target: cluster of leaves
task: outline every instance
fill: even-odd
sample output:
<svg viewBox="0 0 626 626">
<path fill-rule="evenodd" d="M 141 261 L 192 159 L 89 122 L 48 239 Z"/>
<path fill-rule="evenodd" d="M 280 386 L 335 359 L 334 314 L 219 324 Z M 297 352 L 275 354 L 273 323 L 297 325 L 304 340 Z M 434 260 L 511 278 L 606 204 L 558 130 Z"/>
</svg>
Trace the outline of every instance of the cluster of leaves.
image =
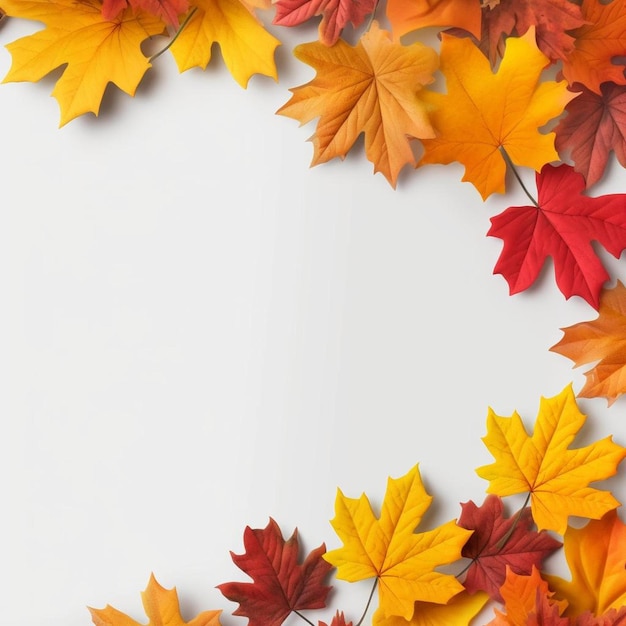
<svg viewBox="0 0 626 626">
<path fill-rule="evenodd" d="M 244 529 L 244 554 L 230 554 L 235 563 L 253 582 L 229 582 L 217 586 L 225 597 L 239 605 L 232 615 L 247 617 L 249 626 L 281 626 L 293 612 L 315 626 L 302 612 L 325 608 L 331 587 L 326 580 L 332 575 L 349 583 L 373 578 L 374 584 L 363 614 L 356 622 L 337 609 L 330 626 L 358 626 L 364 621 L 376 590 L 379 602 L 371 623 L 376 626 L 468 626 L 490 602 L 494 610 L 489 626 L 626 626 L 626 526 L 618 516 L 619 503 L 610 492 L 589 485 L 615 475 L 626 450 L 608 437 L 581 448 L 570 447 L 585 422 L 570 385 L 554 398 L 542 398 L 531 436 L 517 413 L 505 418 L 489 410 L 484 441 L 495 461 L 475 471 L 489 482 L 486 498 L 480 506 L 471 501 L 462 504 L 459 518 L 422 532 L 415 532 L 433 499 L 425 490 L 417 465 L 402 477 L 389 479 L 378 517 L 365 494 L 353 499 L 338 490 L 332 525 L 343 545 L 327 552 L 324 544 L 310 552 L 301 563 L 297 529 L 286 541 L 274 519 L 264 529 Z M 150 626 L 219 626 L 219 611 L 206 611 L 187 624 L 180 616 L 176 592 L 164 590 L 152 577 L 143 597 Z M 90 609 L 96 626 L 139 626 L 136 622 L 110 606 L 102 610 Z M 572 576 L 570 581 L 549 573 L 543 561 L 562 547 Z M 526 503 L 512 516 L 506 516 L 504 497 L 526 493 Z M 572 516 L 589 520 L 582 526 L 568 525 Z M 456 566 L 457 575 L 440 571 L 441 566 Z"/>
</svg>

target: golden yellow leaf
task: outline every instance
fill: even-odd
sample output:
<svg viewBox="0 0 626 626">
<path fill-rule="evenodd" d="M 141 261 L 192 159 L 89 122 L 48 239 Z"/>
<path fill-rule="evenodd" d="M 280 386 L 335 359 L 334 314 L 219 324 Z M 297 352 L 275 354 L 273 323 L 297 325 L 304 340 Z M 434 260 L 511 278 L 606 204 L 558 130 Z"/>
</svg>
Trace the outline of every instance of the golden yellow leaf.
<svg viewBox="0 0 626 626">
<path fill-rule="evenodd" d="M 611 436 L 582 448 L 570 449 L 570 445 L 585 422 L 586 416 L 578 409 L 572 388 L 569 384 L 560 394 L 551 398 L 542 398 L 532 437 L 528 435 L 517 411 L 510 417 L 500 417 L 489 408 L 487 423 L 487 435 L 482 439 L 495 459 L 495 463 L 477 468 L 478 475 L 491 482 L 487 492 L 502 496 L 529 492 L 533 519 L 539 529 L 550 529 L 563 534 L 567 526 L 568 516 L 572 515 L 597 519 L 620 504 L 610 492 L 588 487 L 589 483 L 605 479 L 615 474 L 619 463 L 626 455 L 626 449 L 614 443 Z"/>
<path fill-rule="evenodd" d="M 280 45 L 280 41 L 271 35 L 250 10 L 254 6 L 261 6 L 258 0 L 252 4 L 238 0 L 193 0 L 190 5 L 195 12 L 170 49 L 181 73 L 193 67 L 206 68 L 211 59 L 211 48 L 214 43 L 218 43 L 226 66 L 237 82 L 245 88 L 253 74 L 261 74 L 277 79 L 277 72 L 274 56 L 276 48 Z"/>
<path fill-rule="evenodd" d="M 434 108 L 430 118 L 437 133 L 436 138 L 423 140 L 425 152 L 419 164 L 446 164 L 457 161 L 465 166 L 464 181 L 471 181 L 484 199 L 493 193 L 505 193 L 506 162 L 501 150 L 505 149 L 514 164 L 531 167 L 539 172 L 546 163 L 560 159 L 554 147 L 554 133 L 540 133 L 539 128 L 562 113 L 565 106 L 574 96 L 567 88 L 567 82 L 540 81 L 541 74 L 549 60 L 536 46 L 535 31 L 532 27 L 522 38 L 507 37 L 506 51 L 497 72 L 493 73 L 489 61 L 470 39 L 442 35 L 441 70 L 446 79 L 447 94 L 426 92 L 423 99 Z"/>
<path fill-rule="evenodd" d="M 438 63 L 436 51 L 418 42 L 405 46 L 391 41 L 388 34 L 375 21 L 369 31 L 362 36 L 357 45 L 353 47 L 340 40 L 332 47 L 316 42 L 296 46 L 294 53 L 297 58 L 315 68 L 317 76 L 305 85 L 292 89 L 293 96 L 277 113 L 299 120 L 303 125 L 319 116 L 316 133 L 312 137 L 314 148 L 313 166 L 336 157 L 344 158 L 360 134 L 364 132 L 366 156 L 394 187 L 400 170 L 407 164 L 415 164 L 415 158 L 410 145 L 410 138 L 434 137 L 434 133 L 419 92 L 423 86 L 431 82 Z"/>
<path fill-rule="evenodd" d="M 152 574 L 147 587 L 141 595 L 145 612 L 149 620 L 147 626 L 220 626 L 219 616 L 222 610 L 204 611 L 188 622 L 184 621 L 180 613 L 179 602 L 176 589 L 167 590 L 160 585 Z M 97 626 L 143 626 L 123 613 L 109 605 L 103 609 L 97 609 L 89 608 L 93 622 Z"/>
<path fill-rule="evenodd" d="M 420 533 L 414 532 L 433 499 L 425 490 L 416 465 L 404 476 L 397 479 L 389 478 L 379 518 L 375 516 L 365 493 L 359 499 L 347 498 L 339 489 L 335 505 L 335 516 L 331 522 L 344 545 L 325 554 L 324 558 L 337 568 L 337 578 L 353 582 L 374 577 L 378 577 L 379 607 L 382 617 L 400 616 L 407 620 L 412 619 L 416 601 L 445 603 L 462 590 L 462 586 L 453 576 L 436 572 L 434 568 L 460 559 L 461 550 L 471 533 L 451 521 L 432 530 Z"/>
<path fill-rule="evenodd" d="M 567 528 L 564 537 L 564 551 L 571 574 L 571 582 L 556 576 L 546 576 L 551 588 L 555 591 L 556 596 L 567 601 L 568 607 L 564 614 L 571 617 L 590 611 L 596 616 L 600 616 L 612 609 L 618 609 L 626 605 L 626 526 L 620 519 L 616 510 L 612 510 L 600 520 L 592 520 L 581 528 Z"/>
<path fill-rule="evenodd" d="M 614 288 L 603 290 L 600 295 L 598 318 L 592 320 L 578 323 L 562 329 L 564 336 L 550 350 L 561 354 L 574 361 L 575 367 L 596 362 L 594 366 L 585 373 L 586 383 L 577 396 L 590 398 L 597 397 L 606 397 L 610 406 L 619 397 L 626 392 L 626 287 L 618 281 Z"/>
<path fill-rule="evenodd" d="M 151 65 L 148 59 L 141 51 L 141 43 L 152 36 L 164 33 L 164 24 L 159 18 L 128 8 L 113 20 L 105 20 L 102 16 L 102 4 L 95 0 L 2 0 L 3 10 L 10 16 L 39 21 L 46 25 L 45 29 L 12 42 L 6 46 L 12 56 L 12 65 L 3 82 L 38 81 L 55 69 L 67 64 L 51 93 L 59 102 L 61 113 L 61 126 L 80 115 L 89 112 L 98 115 L 103 95 L 108 84 L 113 83 L 123 91 L 133 96 L 142 77 Z"/>
<path fill-rule="evenodd" d="M 489 599 L 488 593 L 478 592 L 472 595 L 463 590 L 445 604 L 439 604 L 427 602 L 415 602 L 413 619 L 407 621 L 401 617 L 396 616 L 386 617 L 379 611 L 374 614 L 372 626 L 440 626 L 448 624 L 456 626 L 469 626 L 474 618 L 483 608 Z"/>
</svg>

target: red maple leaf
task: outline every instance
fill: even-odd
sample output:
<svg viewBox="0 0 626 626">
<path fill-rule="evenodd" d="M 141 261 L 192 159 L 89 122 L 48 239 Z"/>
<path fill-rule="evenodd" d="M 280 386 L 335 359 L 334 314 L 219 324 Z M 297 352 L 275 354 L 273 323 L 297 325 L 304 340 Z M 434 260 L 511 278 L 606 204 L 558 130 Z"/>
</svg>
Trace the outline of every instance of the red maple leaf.
<svg viewBox="0 0 626 626">
<path fill-rule="evenodd" d="M 621 609 L 613 609 L 601 616 L 596 617 L 589 611 L 587 611 L 571 621 L 573 626 L 626 626 L 626 607 L 622 607 Z"/>
<path fill-rule="evenodd" d="M 580 7 L 568 0 L 501 0 L 493 7 L 487 3 L 482 6 L 481 40 L 476 43 L 494 66 L 504 53 L 506 38 L 510 36 L 523 36 L 531 26 L 535 26 L 535 36 L 538 48 L 552 61 L 565 58 L 573 51 L 575 39 L 565 31 L 578 28 L 586 23 L 582 16 Z M 450 28 L 447 32 L 456 36 L 468 36 L 468 32 Z"/>
<path fill-rule="evenodd" d="M 366 16 L 374 11 L 378 0 L 278 0 L 275 5 L 276 11 L 273 23 L 277 25 L 288 26 L 296 26 L 316 16 L 322 16 L 319 28 L 319 38 L 322 43 L 331 46 L 338 40 L 343 29 L 349 22 L 356 28 L 363 22 Z"/>
<path fill-rule="evenodd" d="M 469 594 L 485 590 L 493 600 L 502 602 L 500 589 L 506 578 L 507 566 L 517 574 L 531 575 L 533 565 L 540 569 L 544 558 L 563 545 L 546 532 L 538 532 L 532 529 L 533 522 L 529 507 L 509 518 L 505 518 L 502 498 L 489 494 L 480 508 L 472 501 L 462 504 L 462 512 L 458 522 L 459 526 L 474 531 L 462 550 L 462 557 L 473 559 L 463 583 Z"/>
<path fill-rule="evenodd" d="M 298 563 L 299 542 L 296 529 L 286 542 L 276 522 L 271 517 L 268 526 L 264 529 L 253 529 L 246 527 L 244 534 L 244 545 L 246 552 L 241 555 L 231 554 L 234 563 L 253 579 L 253 583 L 231 582 L 217 585 L 225 597 L 240 604 L 233 614 L 249 618 L 249 626 L 280 626 L 292 611 L 300 610 L 324 608 L 326 597 L 332 587 L 324 585 L 324 579 L 333 567 L 321 557 L 327 551 L 324 544 L 310 552 L 302 564 Z"/>
<path fill-rule="evenodd" d="M 352 622 L 346 622 L 343 612 L 337 611 L 336 615 L 334 616 L 330 625 L 320 621 L 318 626 L 352 626 Z"/>
<path fill-rule="evenodd" d="M 138 10 L 143 10 L 162 19 L 166 23 L 177 27 L 179 24 L 179 16 L 187 12 L 189 5 L 188 0 L 103 0 L 102 9 L 102 15 L 107 20 L 112 20 L 129 5 Z"/>
<path fill-rule="evenodd" d="M 537 206 L 511 207 L 491 219 L 492 226 L 486 235 L 501 238 L 505 244 L 493 272 L 502 275 L 508 282 L 511 295 L 520 292 L 532 286 L 549 255 L 553 259 L 557 285 L 566 298 L 577 295 L 583 298 L 597 310 L 602 285 L 610 277 L 592 246 L 591 241 L 598 241 L 611 254 L 617 258 L 626 247 L 626 194 L 614 194 L 592 197 L 581 195 L 585 188 L 585 179 L 569 165 L 545 165 L 536 176 L 538 195 Z"/>
<path fill-rule="evenodd" d="M 565 152 L 570 152 L 575 170 L 584 176 L 588 188 L 602 178 L 611 151 L 614 151 L 619 162 L 626 167 L 626 86 L 620 86 L 613 83 L 602 83 L 600 95 L 579 84 L 575 84 L 571 90 L 581 93 L 565 107 L 567 114 L 553 130 L 556 134 L 555 147 L 563 158 Z"/>
</svg>

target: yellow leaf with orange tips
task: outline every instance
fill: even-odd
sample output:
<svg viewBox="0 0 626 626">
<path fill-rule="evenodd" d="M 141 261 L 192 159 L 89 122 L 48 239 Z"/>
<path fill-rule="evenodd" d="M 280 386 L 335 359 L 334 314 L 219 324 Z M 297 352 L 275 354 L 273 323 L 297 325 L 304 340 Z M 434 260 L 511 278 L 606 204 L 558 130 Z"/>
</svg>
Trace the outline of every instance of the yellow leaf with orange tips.
<svg viewBox="0 0 626 626">
<path fill-rule="evenodd" d="M 461 591 L 445 604 L 438 604 L 426 602 L 415 602 L 413 619 L 409 620 L 397 616 L 385 617 L 380 610 L 373 615 L 372 626 L 441 626 L 445 624 L 454 624 L 454 626 L 469 626 L 473 620 L 486 604 L 489 599 L 488 593 L 478 592 L 472 595 L 465 591 Z"/>
<path fill-rule="evenodd" d="M 52 92 L 59 103 L 61 112 L 60 126 L 89 111 L 97 116 L 107 84 L 113 83 L 123 91 L 133 96 L 144 74 L 152 66 L 141 50 L 141 44 L 150 37 L 164 32 L 164 23 L 155 16 L 128 8 L 113 20 L 105 20 L 102 16 L 102 4 L 97 0 L 2 0 L 2 7 L 8 16 L 34 20 L 45 23 L 45 29 L 12 42 L 6 46 L 12 56 L 12 65 L 3 82 L 38 81 L 55 69 L 66 65 Z"/>
<path fill-rule="evenodd" d="M 417 465 L 404 476 L 397 479 L 389 478 L 380 516 L 376 517 L 365 494 L 358 499 L 348 498 L 339 489 L 335 505 L 335 516 L 331 523 L 344 545 L 325 554 L 324 558 L 337 568 L 337 578 L 353 582 L 374 577 L 378 578 L 379 607 L 380 617 L 400 616 L 407 620 L 413 619 L 415 603 L 419 601 L 445 603 L 464 588 L 453 576 L 436 572 L 436 567 L 458 560 L 461 556 L 461 550 L 471 533 L 451 521 L 432 530 L 420 533 L 414 533 L 433 498 L 425 491 Z"/>
<path fill-rule="evenodd" d="M 280 41 L 270 34 L 251 10 L 257 6 L 265 6 L 264 2 L 257 0 L 246 2 L 242 0 L 193 0 L 191 5 L 193 13 L 186 25 L 172 45 L 170 49 L 180 72 L 196 67 L 206 68 L 211 59 L 211 48 L 214 43 L 219 43 L 221 54 L 228 69 L 237 82 L 245 88 L 253 74 L 260 74 L 277 79 L 277 72 L 274 55 Z"/>
<path fill-rule="evenodd" d="M 481 34 L 482 13 L 481 4 L 478 0 L 388 0 L 387 7 L 387 15 L 394 34 L 397 38 L 420 28 L 435 26 L 456 27 L 467 31 L 480 40 Z"/>
<path fill-rule="evenodd" d="M 576 367 L 586 364 L 595 363 L 593 367 L 585 373 L 586 383 L 577 396 L 589 398 L 606 397 L 610 406 L 619 397 L 626 392 L 626 287 L 618 281 L 614 288 L 602 290 L 600 296 L 598 317 L 594 320 L 586 321 L 561 329 L 564 334 L 561 340 L 549 349 L 571 359 Z"/>
<path fill-rule="evenodd" d="M 184 621 L 180 613 L 179 602 L 176 589 L 167 590 L 158 583 L 152 574 L 147 589 L 141 594 L 145 612 L 150 621 L 146 626 L 220 626 L 219 614 L 223 611 L 219 610 L 206 611 L 199 614 L 189 622 Z M 103 609 L 97 609 L 89 608 L 93 622 L 97 626 L 144 626 L 127 615 L 109 605 Z"/>
<path fill-rule="evenodd" d="M 578 409 L 571 384 L 556 397 L 541 399 L 539 411 L 532 436 L 528 435 L 519 414 L 515 412 L 511 417 L 499 417 L 490 408 L 487 420 L 487 435 L 482 439 L 495 459 L 495 463 L 480 467 L 476 470 L 479 476 L 490 481 L 488 492 L 504 497 L 514 494 L 529 492 L 532 515 L 538 529 L 551 529 L 563 535 L 567 526 L 568 515 L 597 519 L 620 504 L 610 492 L 588 487 L 589 483 L 608 478 L 616 473 L 618 464 L 626 457 L 626 449 L 614 443 L 611 436 L 584 447 L 575 449 L 568 448 L 587 419 Z"/>
<path fill-rule="evenodd" d="M 410 138 L 435 137 L 420 93 L 421 87 L 433 81 L 433 74 L 439 63 L 434 50 L 418 42 L 407 46 L 392 42 L 388 34 L 375 22 L 354 47 L 341 40 L 331 47 L 318 42 L 299 45 L 294 50 L 295 57 L 317 69 L 317 76 L 307 84 L 292 89 L 292 98 L 276 112 L 298 120 L 303 124 L 319 117 L 316 131 L 312 138 L 314 149 L 313 166 L 336 157 L 344 158 L 362 132 L 365 137 L 365 150 L 367 157 L 395 188 L 399 171 L 407 164 L 415 165 L 415 158 L 410 143 Z"/>
<path fill-rule="evenodd" d="M 603 615 L 611 609 L 618 609 L 626 605 L 626 526 L 619 517 L 616 510 L 608 512 L 601 520 L 592 520 L 581 528 L 569 527 L 565 533 L 563 543 L 565 555 L 571 574 L 571 582 L 556 576 L 545 576 L 559 598 L 566 600 L 569 605 L 564 615 L 573 617 L 588 611 L 597 616 Z"/>
<path fill-rule="evenodd" d="M 506 51 L 497 72 L 493 72 L 487 58 L 470 39 L 442 35 L 441 70 L 446 79 L 447 94 L 429 92 L 424 95 L 424 101 L 432 106 L 431 121 L 437 133 L 436 138 L 423 141 L 425 152 L 419 164 L 446 164 L 457 161 L 465 166 L 464 181 L 471 181 L 484 199 L 493 193 L 505 193 L 506 156 L 502 153 L 503 149 L 514 164 L 531 167 L 539 172 L 546 163 L 560 159 L 554 147 L 554 133 L 541 133 L 538 129 L 563 112 L 565 106 L 574 96 L 567 88 L 567 83 L 540 79 L 543 70 L 550 60 L 536 46 L 534 28 L 530 28 L 522 38 L 507 37 Z"/>
</svg>

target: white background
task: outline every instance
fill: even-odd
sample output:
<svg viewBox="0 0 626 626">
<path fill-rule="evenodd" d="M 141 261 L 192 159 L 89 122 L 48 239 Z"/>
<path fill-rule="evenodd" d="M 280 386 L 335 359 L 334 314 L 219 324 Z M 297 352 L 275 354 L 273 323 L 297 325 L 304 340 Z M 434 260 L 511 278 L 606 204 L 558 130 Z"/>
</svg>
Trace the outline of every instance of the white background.
<svg viewBox="0 0 626 626">
<path fill-rule="evenodd" d="M 1 478 L 4 511 L 1 547 L 3 626 L 77 626 L 91 623 L 86 607 L 111 604 L 145 624 L 140 595 L 152 571 L 165 587 L 177 586 L 186 620 L 202 610 L 223 609 L 224 626 L 247 624 L 214 586 L 232 580 L 249 580 L 232 562 L 228 550 L 241 553 L 244 526 L 262 528 L 273 516 L 287 537 L 297 525 L 304 549 L 340 546 L 330 525 L 337 486 L 354 498 L 365 492 L 379 506 L 388 476 L 402 476 L 417 462 L 434 503 L 421 530 L 459 516 L 461 501 L 482 502 L 487 485 L 473 470 L 493 460 L 482 443 L 488 406 L 505 416 L 517 409 L 530 425 L 535 418 L 541 396 L 556 396 L 570 381 L 580 391 L 585 377 L 569 360 L 548 350 L 562 335 L 560 328 L 596 316 L 590 306 L 576 297 L 567 302 L 556 287 L 549 264 L 535 288 L 510 298 L 504 278 L 492 274 L 502 241 L 485 237 L 491 216 L 526 200 L 511 176 L 509 193 L 483 202 L 458 165 L 404 171 L 395 192 L 365 158 L 360 144 L 345 159 L 310 169 L 313 127 L 273 114 L 289 97 L 288 88 L 308 81 L 314 73 L 289 55 L 294 43 L 315 39 L 314 26 L 293 31 L 271 28 L 286 44 L 278 50 L 279 82 L 257 75 L 243 91 L 225 70 L 217 49 L 208 70 L 178 73 L 170 55 L 160 57 L 133 99 L 110 88 L 99 118 L 84 116 L 59 130 L 52 76 L 38 84 L 1 85 L 2 138 L 0 234 Z M 610 434 L 626 446 L 625 401 L 580 400 L 589 420 L 578 441 L 583 444 Z M 371 584 L 337 583 L 327 611 L 309 612 L 310 619 L 329 621 L 337 608 L 357 621 Z M 626 192 L 626 173 L 614 163 L 607 180 L 593 192 Z M 2 44 L 35 30 L 34 24 L 11 19 L 0 31 Z M 600 251 L 614 277 L 625 278 L 624 265 Z M 624 500 L 623 471 L 604 485 Z M 7 74 L 11 57 L 0 50 L 0 75 Z M 550 560 L 552 571 L 563 571 L 559 557 Z M 532 171 L 521 172 L 534 189 Z"/>
</svg>

